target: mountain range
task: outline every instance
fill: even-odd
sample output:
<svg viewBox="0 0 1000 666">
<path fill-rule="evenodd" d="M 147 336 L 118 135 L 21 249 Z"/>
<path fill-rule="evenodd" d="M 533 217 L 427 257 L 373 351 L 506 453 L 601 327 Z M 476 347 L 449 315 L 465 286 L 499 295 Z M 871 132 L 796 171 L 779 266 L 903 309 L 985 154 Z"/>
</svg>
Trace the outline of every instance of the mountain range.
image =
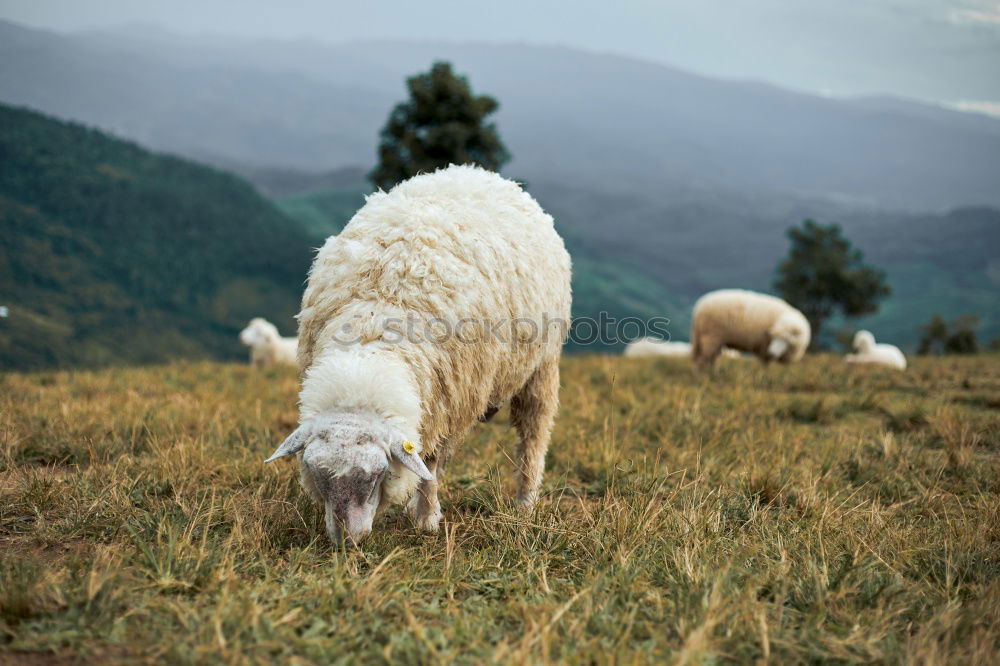
<svg viewBox="0 0 1000 666">
<path fill-rule="evenodd" d="M 92 124 L 156 148 L 204 160 L 321 170 L 373 163 L 378 130 L 394 102 L 404 96 L 403 77 L 425 70 L 436 59 L 447 59 L 471 79 L 475 89 L 495 96 L 502 104 L 496 120 L 515 159 L 507 170 L 518 178 L 675 196 L 705 196 L 720 189 L 825 198 L 855 204 L 911 210 L 940 210 L 963 205 L 1000 205 L 1000 120 L 893 99 L 831 99 L 788 91 L 761 83 L 712 79 L 660 65 L 612 55 L 522 44 L 368 42 L 333 44 L 180 36 L 158 30 L 115 30 L 64 35 L 0 23 L 0 100 Z"/>
<path fill-rule="evenodd" d="M 806 218 L 842 223 L 849 238 L 887 272 L 895 291 L 878 315 L 856 322 L 835 322 L 836 326 L 868 326 L 881 338 L 913 347 L 921 324 L 939 311 L 948 318 L 972 312 L 981 316 L 983 337 L 1000 334 L 1000 158 L 1000 120 L 892 98 L 832 99 L 783 90 L 763 83 L 719 80 L 621 56 L 523 44 L 364 42 L 344 44 L 181 36 L 146 27 L 62 34 L 0 22 L 0 100 L 87 124 L 143 146 L 208 163 L 247 179 L 278 206 L 270 208 L 311 240 L 337 231 L 362 202 L 379 130 L 393 104 L 405 97 L 404 78 L 444 58 L 469 77 L 475 90 L 499 98 L 498 128 L 514 157 L 504 174 L 522 181 L 555 219 L 575 259 L 575 314 L 666 315 L 674 321 L 674 337 L 685 337 L 691 303 L 705 290 L 734 286 L 768 290 L 777 261 L 787 252 L 786 229 Z"/>
</svg>

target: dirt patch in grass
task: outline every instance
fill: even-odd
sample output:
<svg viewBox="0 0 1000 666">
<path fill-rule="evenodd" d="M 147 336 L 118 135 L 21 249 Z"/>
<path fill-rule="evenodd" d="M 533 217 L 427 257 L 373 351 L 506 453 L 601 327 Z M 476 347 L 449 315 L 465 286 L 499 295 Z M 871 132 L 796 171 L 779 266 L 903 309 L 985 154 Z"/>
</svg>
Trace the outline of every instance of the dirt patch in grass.
<svg viewBox="0 0 1000 666">
<path fill-rule="evenodd" d="M 27 558 L 39 564 L 48 565 L 59 563 L 74 557 L 83 558 L 91 554 L 94 549 L 94 544 L 81 538 L 68 538 L 57 543 L 39 544 L 37 535 L 6 535 L 0 534 L 0 552 L 11 555 Z"/>
</svg>

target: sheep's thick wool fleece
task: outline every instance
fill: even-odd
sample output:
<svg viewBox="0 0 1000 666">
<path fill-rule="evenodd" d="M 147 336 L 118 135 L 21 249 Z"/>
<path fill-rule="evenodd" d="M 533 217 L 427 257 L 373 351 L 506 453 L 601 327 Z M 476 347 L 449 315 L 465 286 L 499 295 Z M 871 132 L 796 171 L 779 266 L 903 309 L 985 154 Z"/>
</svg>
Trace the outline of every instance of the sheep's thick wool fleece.
<svg viewBox="0 0 1000 666">
<path fill-rule="evenodd" d="M 299 316 L 299 362 L 305 373 L 300 402 L 303 420 L 329 409 L 368 409 L 376 411 L 421 445 L 426 459 L 464 434 L 490 406 L 508 402 L 543 364 L 557 363 L 570 313 L 570 259 L 549 215 L 515 183 L 476 167 L 453 166 L 403 182 L 390 192 L 373 194 L 338 236 L 328 239 L 313 263 Z"/>
</svg>

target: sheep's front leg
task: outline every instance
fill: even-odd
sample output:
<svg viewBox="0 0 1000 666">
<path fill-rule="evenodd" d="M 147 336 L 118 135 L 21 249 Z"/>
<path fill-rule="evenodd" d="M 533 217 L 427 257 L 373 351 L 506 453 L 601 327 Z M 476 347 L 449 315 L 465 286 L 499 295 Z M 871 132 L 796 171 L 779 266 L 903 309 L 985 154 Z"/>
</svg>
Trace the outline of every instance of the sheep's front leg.
<svg viewBox="0 0 1000 666">
<path fill-rule="evenodd" d="M 417 528 L 422 531 L 432 533 L 437 533 L 442 518 L 442 514 L 438 497 L 438 480 L 428 481 L 422 480 L 415 495 L 407 507 L 410 516 Z M 438 464 L 439 460 L 427 461 L 428 468 L 436 477 L 444 471 L 444 465 Z"/>
<path fill-rule="evenodd" d="M 559 375 L 558 360 L 545 361 L 535 372 L 522 389 L 511 401 L 510 409 L 512 422 L 520 436 L 516 463 L 518 467 L 516 474 L 517 490 L 516 502 L 523 508 L 532 509 L 537 499 L 544 471 L 545 458 L 549 444 L 552 429 L 558 407 Z"/>
</svg>

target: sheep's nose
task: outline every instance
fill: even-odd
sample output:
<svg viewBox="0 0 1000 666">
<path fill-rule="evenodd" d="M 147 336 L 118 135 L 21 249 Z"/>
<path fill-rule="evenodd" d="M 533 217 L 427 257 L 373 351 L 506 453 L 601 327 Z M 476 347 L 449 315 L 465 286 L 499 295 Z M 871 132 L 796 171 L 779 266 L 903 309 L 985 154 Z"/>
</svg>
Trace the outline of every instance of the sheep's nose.
<svg viewBox="0 0 1000 666">
<path fill-rule="evenodd" d="M 368 536 L 372 531 L 371 527 L 364 527 L 357 529 L 346 528 L 339 523 L 336 519 L 327 523 L 327 534 L 332 544 L 337 547 L 344 546 L 350 547 L 351 545 L 358 544 Z"/>
<path fill-rule="evenodd" d="M 338 548 L 342 547 L 349 548 L 358 545 L 372 532 L 369 528 L 356 533 L 343 530 L 339 530 L 335 532 L 327 532 L 333 546 Z"/>
<path fill-rule="evenodd" d="M 341 547 L 345 541 L 345 532 L 338 526 L 332 528 L 328 526 L 327 533 L 329 540 L 334 547 Z"/>
</svg>

